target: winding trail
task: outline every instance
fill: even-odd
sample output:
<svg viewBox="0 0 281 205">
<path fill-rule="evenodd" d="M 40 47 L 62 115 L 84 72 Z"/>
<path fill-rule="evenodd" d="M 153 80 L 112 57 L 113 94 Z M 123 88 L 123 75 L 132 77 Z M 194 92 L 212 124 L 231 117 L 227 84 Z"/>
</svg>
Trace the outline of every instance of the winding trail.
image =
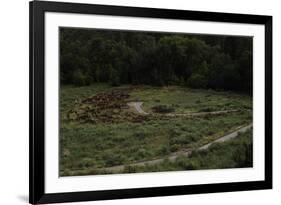
<svg viewBox="0 0 281 205">
<path fill-rule="evenodd" d="M 145 112 L 141 107 L 143 103 L 144 102 L 130 102 L 126 104 L 128 105 L 128 106 L 133 108 L 140 114 L 148 115 L 150 113 Z"/>
<path fill-rule="evenodd" d="M 238 133 L 243 133 L 252 128 L 252 124 L 249 124 L 249 125 L 241 127 L 239 127 L 234 131 L 215 140 L 196 149 L 191 149 L 183 150 L 176 152 L 173 153 L 165 157 L 151 160 L 138 162 L 127 165 L 126 166 L 138 166 L 151 165 L 159 163 L 167 159 L 171 161 L 175 161 L 178 156 L 187 156 L 187 157 L 194 151 L 199 150 L 197 151 L 203 150 L 207 150 L 211 145 L 215 143 L 219 143 L 227 141 L 236 137 L 240 134 Z M 103 168 L 101 170 L 112 172 L 120 172 L 124 170 L 125 166 L 125 165 L 120 165 L 116 166 Z"/>
<path fill-rule="evenodd" d="M 233 109 L 231 110 L 214 111 L 208 112 L 198 112 L 180 113 L 173 113 L 161 114 L 163 115 L 173 117 L 181 117 L 179 116 L 186 117 L 198 116 L 213 115 L 217 115 L 241 111 L 242 110 Z M 137 113 L 144 115 L 153 115 L 155 114 L 145 112 L 142 108 L 141 105 L 142 107 L 143 102 L 128 102 L 127 105 L 132 108 L 136 110 Z"/>
<path fill-rule="evenodd" d="M 219 115 L 229 113 L 242 111 L 240 110 L 235 109 L 231 110 L 225 110 L 219 111 L 203 112 L 198 112 L 182 113 L 171 113 L 165 114 L 166 116 L 175 117 L 181 117 L 179 116 L 187 117 L 198 116 L 215 115 Z"/>
</svg>

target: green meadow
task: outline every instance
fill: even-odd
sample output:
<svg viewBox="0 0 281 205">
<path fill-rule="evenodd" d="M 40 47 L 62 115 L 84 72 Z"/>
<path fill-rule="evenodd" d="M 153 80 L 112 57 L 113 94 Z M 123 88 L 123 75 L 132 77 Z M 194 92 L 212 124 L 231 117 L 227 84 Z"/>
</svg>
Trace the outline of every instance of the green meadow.
<svg viewBox="0 0 281 205">
<path fill-rule="evenodd" d="M 163 171 L 242 167 L 251 166 L 252 160 L 251 156 L 252 130 L 240 134 L 235 138 L 226 142 L 213 144 L 209 149 L 200 152 L 196 149 L 244 126 L 251 124 L 252 120 L 252 97 L 241 93 L 209 90 L 205 89 L 193 89 L 181 86 L 164 86 L 133 85 L 111 86 L 107 84 L 96 83 L 88 86 L 78 87 L 62 85 L 60 93 L 60 176 L 99 174 Z M 157 164 L 140 166 L 132 166 L 132 164 L 158 159 L 164 159 L 173 154 L 185 150 L 191 150 L 192 154 L 188 157 L 179 155 L 175 161 L 164 160 Z M 127 104 L 130 102 L 142 102 L 141 109 L 148 114 L 142 114 Z M 107 167 L 124 166 L 122 170 L 115 172 L 107 171 Z"/>
</svg>

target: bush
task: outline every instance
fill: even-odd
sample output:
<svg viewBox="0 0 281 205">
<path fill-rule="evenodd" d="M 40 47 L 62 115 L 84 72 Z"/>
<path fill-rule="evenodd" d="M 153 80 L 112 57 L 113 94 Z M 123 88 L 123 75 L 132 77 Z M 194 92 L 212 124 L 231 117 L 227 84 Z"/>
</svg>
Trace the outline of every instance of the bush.
<svg viewBox="0 0 281 205">
<path fill-rule="evenodd" d="M 123 172 L 126 173 L 135 173 L 137 171 L 135 166 L 127 165 L 125 165 L 124 170 Z"/>
<path fill-rule="evenodd" d="M 164 145 L 160 146 L 160 147 L 157 152 L 157 153 L 161 155 L 165 155 L 169 153 L 170 151 L 169 146 L 165 145 Z"/>
<path fill-rule="evenodd" d="M 208 83 L 208 81 L 205 76 L 198 74 L 194 73 L 196 74 L 192 74 L 188 81 L 188 85 L 193 88 L 206 88 Z"/>
<path fill-rule="evenodd" d="M 160 113 L 168 113 L 175 112 L 175 109 L 172 107 L 165 105 L 158 105 L 153 107 L 152 108 L 153 112 Z"/>
<path fill-rule="evenodd" d="M 124 160 L 124 157 L 120 154 L 109 153 L 105 153 L 103 157 L 103 159 L 105 162 L 106 167 L 109 167 L 118 165 L 123 164 Z"/>
<path fill-rule="evenodd" d="M 201 109 L 200 108 L 199 112 L 212 112 L 218 110 L 212 107 L 206 107 Z"/>
<path fill-rule="evenodd" d="M 175 152 L 179 150 L 181 147 L 180 145 L 176 144 L 172 144 L 170 150 L 172 151 L 170 152 Z"/>
<path fill-rule="evenodd" d="M 146 149 L 142 148 L 138 150 L 136 154 L 137 154 L 138 158 L 142 159 L 150 155 L 150 154 Z"/>
<path fill-rule="evenodd" d="M 177 145 L 182 145 L 191 143 L 193 140 L 193 139 L 191 135 L 181 134 L 182 135 L 178 135 L 178 136 L 171 139 L 170 142 L 172 145 L 179 144 Z"/>
<path fill-rule="evenodd" d="M 90 85 L 91 80 L 90 77 L 85 74 L 80 70 L 76 70 L 73 75 L 73 82 L 75 86 L 81 86 Z"/>
<path fill-rule="evenodd" d="M 138 132 L 134 133 L 134 135 L 138 140 L 142 140 L 146 137 L 146 133 L 143 131 L 136 131 Z"/>
<path fill-rule="evenodd" d="M 119 76 L 116 75 L 112 77 L 110 84 L 112 86 L 120 86 L 120 80 Z"/>
<path fill-rule="evenodd" d="M 109 82 L 111 86 L 119 86 L 120 84 L 120 74 L 116 71 L 118 70 L 116 70 L 110 65 L 109 64 L 108 70 L 109 74 L 108 72 L 109 76 Z"/>
<path fill-rule="evenodd" d="M 183 156 L 181 156 L 177 158 L 175 162 L 178 167 L 184 170 L 195 170 L 199 168 L 200 168 L 200 162 L 197 160 L 191 159 L 187 157 Z"/>
</svg>

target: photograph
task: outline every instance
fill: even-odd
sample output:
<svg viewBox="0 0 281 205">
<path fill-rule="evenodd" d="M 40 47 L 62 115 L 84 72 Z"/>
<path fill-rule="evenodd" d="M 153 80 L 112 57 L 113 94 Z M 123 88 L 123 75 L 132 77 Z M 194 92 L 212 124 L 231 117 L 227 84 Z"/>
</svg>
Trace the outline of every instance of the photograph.
<svg viewBox="0 0 281 205">
<path fill-rule="evenodd" d="M 222 10 L 218 12 L 207 9 L 199 10 L 174 9 L 158 7 L 143 7 L 65 2 L 31 1 L 29 5 L 29 178 L 29 203 L 38 204 L 168 196 L 273 189 L 272 126 L 273 121 L 272 112 L 272 16 L 247 12 L 233 13 Z"/>
<path fill-rule="evenodd" d="M 253 165 L 253 36 L 201 34 L 134 30 L 123 30 L 69 27 L 59 27 L 59 167 L 59 177 L 73 176 L 183 171 L 221 169 L 249 168 Z"/>
</svg>

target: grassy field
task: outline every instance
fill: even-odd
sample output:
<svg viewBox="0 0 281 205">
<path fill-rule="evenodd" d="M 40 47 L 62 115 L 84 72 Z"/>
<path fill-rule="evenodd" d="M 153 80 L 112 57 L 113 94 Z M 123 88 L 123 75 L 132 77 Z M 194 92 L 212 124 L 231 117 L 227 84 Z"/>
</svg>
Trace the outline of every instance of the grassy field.
<svg viewBox="0 0 281 205">
<path fill-rule="evenodd" d="M 140 100 L 144 102 L 144 110 L 150 113 L 152 106 L 162 105 L 166 105 L 175 108 L 176 112 L 180 113 L 187 112 L 192 112 L 213 111 L 235 109 L 252 109 L 251 98 L 229 92 L 230 93 L 222 92 L 217 92 L 210 90 L 190 89 L 176 86 L 166 87 L 158 88 L 160 87 L 155 87 L 143 86 L 145 87 L 136 88 L 131 94 L 131 99 L 135 101 Z"/>
<path fill-rule="evenodd" d="M 228 92 L 218 92 L 211 90 L 197 90 L 175 86 L 167 87 L 133 86 L 112 87 L 105 84 L 97 84 L 89 86 L 81 87 L 62 86 L 60 92 L 60 176 L 95 174 L 104 173 L 101 168 L 123 165 L 127 167 L 123 172 L 167 171 L 173 170 L 240 167 L 236 163 L 230 163 L 232 155 L 228 154 L 224 155 L 223 165 L 213 166 L 209 154 L 195 153 L 188 159 L 179 158 L 177 162 L 172 163 L 167 161 L 152 167 L 147 166 L 135 168 L 129 167 L 131 163 L 161 158 L 179 150 L 194 149 L 212 141 L 244 125 L 252 123 L 252 98 L 246 95 Z M 208 115 L 193 117 L 178 116 L 174 117 L 168 117 L 164 114 L 154 114 L 156 106 L 162 106 L 170 108 L 172 113 L 212 112 L 212 111 L 235 110 L 237 111 L 218 115 Z M 117 100 L 113 97 L 106 106 L 102 105 L 91 104 L 92 97 L 99 96 L 111 96 L 103 93 L 112 93 L 117 90 L 127 95 Z M 248 133 L 228 143 L 225 147 L 230 147 L 234 150 L 242 146 L 245 140 L 240 140 L 246 138 L 249 145 L 253 136 Z M 143 102 L 142 108 L 150 115 L 142 116 L 126 106 L 126 102 L 137 101 Z M 245 157 L 245 153 L 241 153 L 237 156 Z M 213 160 L 216 160 L 215 153 L 213 153 Z M 194 164 L 194 166 L 185 165 L 190 163 Z M 178 166 L 181 162 L 185 166 Z"/>
<path fill-rule="evenodd" d="M 236 168 L 241 168 L 252 167 L 253 160 L 252 153 L 252 130 L 240 134 L 238 137 L 226 142 L 220 143 L 216 143 L 210 146 L 209 150 L 195 151 L 188 157 L 184 156 L 179 156 L 175 161 L 171 161 L 167 159 L 160 163 L 155 165 L 135 166 L 127 166 L 124 171 L 124 173 L 147 172 L 153 172 L 167 170 L 179 171 L 180 170 L 194 170 L 213 169 Z"/>
</svg>

